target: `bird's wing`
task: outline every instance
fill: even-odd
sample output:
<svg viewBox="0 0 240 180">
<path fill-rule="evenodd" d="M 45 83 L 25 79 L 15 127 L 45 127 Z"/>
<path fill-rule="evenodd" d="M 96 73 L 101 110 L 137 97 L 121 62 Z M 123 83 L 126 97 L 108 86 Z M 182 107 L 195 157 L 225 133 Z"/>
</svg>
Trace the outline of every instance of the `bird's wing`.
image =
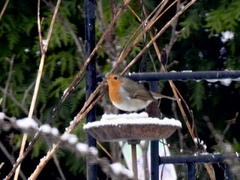
<svg viewBox="0 0 240 180">
<path fill-rule="evenodd" d="M 133 96 L 138 99 L 147 100 L 145 101 L 149 100 L 153 100 L 154 99 L 150 92 L 144 89 L 139 89 L 136 93 L 135 92 Z"/>
<path fill-rule="evenodd" d="M 128 91 L 128 97 L 131 98 L 136 99 L 147 100 L 145 101 L 150 100 L 154 99 L 153 98 L 153 97 L 150 92 L 145 89 L 143 85 L 133 81 L 132 83 L 131 81 L 131 87 L 127 86 L 123 86 L 123 88 L 127 93 Z"/>
</svg>

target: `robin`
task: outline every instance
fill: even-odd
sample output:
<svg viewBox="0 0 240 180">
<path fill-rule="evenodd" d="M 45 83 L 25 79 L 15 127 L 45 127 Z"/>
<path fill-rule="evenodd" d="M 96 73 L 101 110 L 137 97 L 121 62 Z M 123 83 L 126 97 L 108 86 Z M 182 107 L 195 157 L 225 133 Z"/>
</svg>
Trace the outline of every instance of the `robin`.
<svg viewBox="0 0 240 180">
<path fill-rule="evenodd" d="M 108 74 L 105 76 L 107 81 L 109 92 L 109 96 L 111 101 L 114 106 L 121 110 L 126 111 L 137 111 L 143 109 L 149 105 L 152 101 L 163 98 L 167 98 L 172 100 L 176 100 L 176 99 L 146 90 L 143 85 L 136 82 L 128 78 L 124 77 L 120 75 L 112 74 Z"/>
</svg>

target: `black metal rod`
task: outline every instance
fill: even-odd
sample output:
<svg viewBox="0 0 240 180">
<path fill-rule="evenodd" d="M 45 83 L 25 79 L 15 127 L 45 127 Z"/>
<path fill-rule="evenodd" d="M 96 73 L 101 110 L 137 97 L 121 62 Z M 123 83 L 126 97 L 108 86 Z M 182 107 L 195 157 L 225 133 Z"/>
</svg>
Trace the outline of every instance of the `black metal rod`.
<svg viewBox="0 0 240 180">
<path fill-rule="evenodd" d="M 194 80 L 221 79 L 229 78 L 233 79 L 240 78 L 240 71 L 238 70 L 234 71 L 198 71 L 192 72 L 188 71 L 178 72 L 169 72 L 165 73 L 163 72 L 155 73 L 149 72 L 151 73 L 133 73 L 129 75 L 125 75 L 128 77 L 134 80 L 138 81 L 143 80 L 150 81 L 169 80 Z"/>
<path fill-rule="evenodd" d="M 94 48 L 95 46 L 95 10 L 94 8 L 95 0 L 85 0 L 84 2 L 85 16 L 85 40 L 86 44 L 85 48 L 86 58 L 85 56 L 86 60 Z M 95 90 L 97 82 L 96 79 L 96 72 L 95 57 L 93 57 L 93 58 L 86 68 L 86 100 L 90 97 L 91 93 Z M 97 180 L 97 166 L 95 165 L 89 164 L 87 161 L 87 179 L 90 180 Z M 93 107 L 91 111 L 86 115 L 87 122 L 92 122 L 96 120 L 96 111 L 94 107 Z M 89 146 L 97 147 L 96 146 L 96 140 L 89 134 L 87 134 L 87 141 Z"/>
<path fill-rule="evenodd" d="M 195 163 L 187 163 L 188 169 L 188 180 L 195 180 L 196 179 L 195 174 L 196 174 Z"/>
<path fill-rule="evenodd" d="M 151 146 L 151 180 L 158 180 L 159 178 L 159 148 L 158 144 L 160 143 L 157 141 L 151 141 L 150 148 Z M 150 84 L 150 90 L 154 92 L 158 92 L 158 82 L 156 81 L 151 81 Z M 160 116 L 160 112 L 158 113 L 153 113 L 151 109 L 149 111 L 153 114 L 149 114 L 149 116 Z M 154 109 L 160 111 L 159 108 Z"/>
<path fill-rule="evenodd" d="M 227 164 L 225 164 L 225 173 L 227 180 L 232 180 L 233 178 L 232 174 L 230 170 L 230 166 Z"/>
<path fill-rule="evenodd" d="M 236 159 L 240 160 L 240 156 L 239 158 L 238 154 L 230 154 L 226 155 L 218 154 L 207 154 L 205 155 L 183 155 L 177 156 L 161 157 L 159 158 L 160 164 L 179 164 L 196 163 L 210 163 L 208 162 L 215 163 L 221 163 L 221 162 L 225 163 L 225 159 L 229 159 L 238 158 Z"/>
<path fill-rule="evenodd" d="M 151 179 L 154 180 L 158 180 L 159 178 L 159 157 L 158 159 L 159 155 L 159 150 L 158 141 L 151 141 L 150 148 L 151 146 Z"/>
</svg>

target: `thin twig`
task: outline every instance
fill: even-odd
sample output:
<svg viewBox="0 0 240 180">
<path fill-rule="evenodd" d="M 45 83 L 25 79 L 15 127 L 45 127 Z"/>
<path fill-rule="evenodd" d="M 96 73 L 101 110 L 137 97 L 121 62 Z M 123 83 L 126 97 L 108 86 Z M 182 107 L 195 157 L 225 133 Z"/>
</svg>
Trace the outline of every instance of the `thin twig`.
<svg viewBox="0 0 240 180">
<path fill-rule="evenodd" d="M 103 145 L 98 141 L 97 140 L 97 145 L 106 153 L 108 157 L 112 160 L 112 156 L 111 155 Z"/>
<path fill-rule="evenodd" d="M 104 18 L 103 11 L 102 6 L 103 8 L 102 0 L 98 0 L 97 2 L 96 0 L 97 5 L 96 8 L 97 6 L 96 11 L 96 16 L 100 22 L 99 24 L 98 22 L 99 26 L 99 29 L 103 34 L 104 32 L 105 31 L 107 26 L 105 21 Z"/>
<path fill-rule="evenodd" d="M 21 111 L 27 115 L 28 114 L 28 110 L 17 100 L 11 92 L 7 92 L 6 94 L 8 98 L 10 98 L 13 102 L 14 104 L 18 106 L 21 110 Z M 4 89 L 0 87 L 0 91 L 3 93 L 6 91 Z"/>
<path fill-rule="evenodd" d="M 54 162 L 60 175 L 61 179 L 62 180 L 66 180 L 66 178 L 61 167 L 58 159 L 56 154 L 54 154 L 53 157 Z M 50 144 L 48 142 L 48 144 L 50 148 Z"/>
<path fill-rule="evenodd" d="M 57 144 L 56 146 L 54 145 L 53 149 L 61 143 L 61 147 L 68 150 L 77 156 L 85 157 L 90 163 L 91 164 L 98 164 L 101 168 L 104 173 L 108 175 L 113 179 L 117 177 L 121 178 L 123 180 L 132 179 L 133 175 L 133 174 L 122 165 L 119 162 L 117 163 L 118 171 L 115 170 L 115 164 L 110 164 L 109 160 L 106 159 L 108 158 L 99 158 L 98 155 L 99 154 L 97 148 L 94 147 L 90 147 L 86 144 L 79 142 L 77 136 L 73 134 L 67 133 L 65 132 L 64 134 L 60 135 L 59 134 L 53 126 L 53 128 L 47 124 L 43 125 L 38 128 L 34 122 L 30 119 L 26 119 L 28 126 L 22 126 L 23 124 L 15 119 L 9 122 L 8 122 L 3 119 L 11 119 L 14 117 L 9 117 L 5 116 L 4 118 L 0 120 L 1 127 L 2 126 L 8 126 L 13 129 L 17 129 L 29 134 L 33 136 L 39 131 L 39 129 L 42 131 L 44 137 L 47 137 L 49 142 L 52 144 Z M 50 156 L 55 155 L 54 151 L 49 151 L 46 156 Z M 32 177 L 32 176 L 28 179 L 34 180 L 32 179 L 36 179 L 36 176 Z M 0 170 L 3 165 L 3 164 L 4 163 L 0 164 Z M 52 129 L 56 133 L 51 133 L 53 132 Z M 45 158 L 41 160 L 45 161 Z M 48 130 L 45 129 L 47 128 Z M 71 137 L 73 138 L 68 138 Z M 40 172 L 35 172 L 38 173 Z"/>
<path fill-rule="evenodd" d="M 167 23 L 166 24 L 154 37 L 149 43 L 148 41 L 148 43 L 138 54 L 126 67 L 122 72 L 123 75 L 137 60 L 138 60 L 147 49 L 151 46 L 154 41 L 160 37 L 167 28 L 171 25 L 172 21 L 173 21 L 177 18 L 184 12 L 193 4 L 197 1 L 195 0 L 190 1 L 184 8 L 183 8 Z M 148 22 L 150 23 L 145 27 L 145 29 L 149 29 L 153 24 L 155 22 L 155 18 L 154 20 L 150 22 L 152 23 Z M 162 13 L 157 17 L 157 18 L 162 15 Z"/>
<path fill-rule="evenodd" d="M 45 157 L 41 159 L 41 161 L 34 171 L 28 179 L 31 180 L 33 180 L 37 179 L 38 176 L 43 168 L 44 168 L 47 163 L 49 159 L 51 159 L 53 155 L 59 147 L 60 146 L 60 142 L 57 142 L 59 143 L 53 145 L 53 148 L 49 151 L 48 152 Z"/>
<path fill-rule="evenodd" d="M 75 87 L 79 82 L 79 81 L 83 76 L 83 74 L 86 68 L 92 59 L 96 52 L 98 48 L 99 48 L 111 29 L 112 29 L 117 20 L 120 16 L 123 11 L 128 3 L 130 2 L 130 0 L 126 0 L 123 5 L 116 14 L 116 15 L 111 22 L 108 27 L 103 34 L 93 50 L 92 51 L 88 58 L 86 60 L 84 64 L 78 73 L 75 78 L 70 85 L 67 90 L 62 97 L 63 100 L 65 100 L 68 96 L 75 88 Z"/>
<path fill-rule="evenodd" d="M 173 46 L 176 41 L 179 34 L 177 33 L 176 33 L 177 31 L 176 30 L 178 23 L 178 19 L 180 18 L 176 18 L 172 23 L 171 36 L 171 37 L 166 49 L 167 54 L 168 56 Z M 180 10 L 181 6 L 180 8 L 181 2 L 179 1 L 177 1 L 176 12 L 176 13 Z"/>
<path fill-rule="evenodd" d="M 12 157 L 12 156 L 7 150 L 7 149 L 1 141 L 0 142 L 0 148 L 4 154 L 8 159 L 13 166 L 15 159 L 14 161 L 14 157 Z M 27 179 L 25 175 L 24 175 L 22 171 L 20 171 L 20 175 L 23 180 L 26 180 Z"/>
<path fill-rule="evenodd" d="M 172 23 L 174 21 L 187 9 L 193 4 L 197 1 L 196 0 L 192 0 L 177 13 L 175 15 L 158 33 L 154 36 L 151 40 L 139 53 L 128 65 L 123 71 L 122 74 L 123 74 L 135 63 L 150 46 L 156 39 L 162 35 L 162 34 Z M 176 87 L 172 81 L 169 81 L 171 87 L 173 91 L 174 95 L 177 100 L 178 105 L 182 114 L 183 118 L 185 122 L 189 132 L 193 140 L 196 139 L 196 136 L 193 131 L 189 122 L 186 114 L 181 104 L 181 102 L 179 96 L 182 98 Z M 214 180 L 215 178 L 215 174 L 212 169 L 210 164 L 204 164 L 206 168 L 211 179 Z M 198 144 L 195 140 L 195 146 L 198 147 Z M 167 70 L 165 69 L 164 69 L 165 71 Z M 189 111 L 190 113 L 190 110 Z"/>
<path fill-rule="evenodd" d="M 37 19 L 38 29 L 39 43 L 42 55 L 43 53 L 44 55 L 43 48 L 42 33 L 41 32 L 41 24 L 40 9 L 40 0 L 38 0 L 37 7 Z"/>
<path fill-rule="evenodd" d="M 196 139 L 196 135 L 194 134 L 194 130 L 191 126 L 188 120 L 187 116 L 181 103 L 182 102 L 178 100 L 177 102 L 181 112 L 186 124 L 190 134 L 192 138 L 196 147 L 198 147 L 198 142 L 193 140 L 195 139 Z M 172 31 L 172 36 L 175 36 L 171 38 L 169 47 L 168 48 L 168 54 L 173 45 L 173 44 L 176 40 L 176 34 L 174 33 L 176 28 L 178 18 L 180 17 L 178 15 L 175 19 L 174 17 L 168 22 L 171 22 L 173 28 Z M 192 114 L 187 104 L 183 98 L 173 82 L 174 81 L 169 81 L 171 87 L 173 91 L 175 98 L 177 99 L 181 98 L 187 108 L 190 115 L 192 115 Z M 211 165 L 212 164 L 204 163 L 205 167 L 207 170 L 209 175 L 212 180 L 215 179 L 215 174 Z M 157 46 L 154 46 L 160 62 L 161 62 L 160 51 L 159 51 Z M 177 8 L 177 12 L 175 16 L 181 11 L 179 2 L 178 0 Z M 162 70 L 166 72 L 167 71 L 164 65 L 162 66 Z M 188 6 L 188 8 L 191 4 L 190 3 L 185 6 L 185 7 Z M 153 38 L 151 34 L 150 34 L 151 37 L 153 41 Z M 186 9 L 183 11 L 182 11 L 183 13 Z M 192 3 L 194 3 L 193 1 Z"/>
<path fill-rule="evenodd" d="M 77 48 L 77 50 L 82 58 L 83 60 L 85 56 L 84 44 L 82 40 L 80 40 L 72 28 L 67 20 L 66 20 L 59 12 L 57 17 L 60 21 L 65 29 L 71 36 L 73 40 L 74 41 Z M 50 8 L 52 12 L 54 12 L 54 8 L 55 9 L 52 3 L 45 0 L 42 1 Z"/>
<path fill-rule="evenodd" d="M 57 14 L 61 1 L 62 0 L 58 0 L 52 19 L 49 29 L 46 41 L 46 42 L 43 46 L 41 32 L 41 27 L 38 27 L 39 32 L 40 44 L 42 54 L 39 67 L 38 73 L 35 86 L 31 104 L 28 116 L 29 117 L 31 118 L 33 115 L 33 113 L 35 106 L 38 92 L 41 78 L 44 64 L 45 59 L 48 46 L 52 33 L 53 28 L 56 18 Z M 15 170 L 15 173 L 14 180 L 17 180 L 19 175 L 20 167 L 21 162 L 17 164 L 19 165 L 14 167 L 6 178 L 6 179 L 11 177 Z M 18 159 L 23 155 L 23 154 L 27 139 L 27 135 L 28 134 L 24 133 Z M 40 0 L 38 0 L 38 14 L 37 12 L 38 18 L 38 26 L 40 26 Z"/>
<path fill-rule="evenodd" d="M 22 106 L 25 104 L 27 97 L 28 96 L 30 91 L 31 91 L 35 84 L 35 80 L 28 86 L 29 87 L 25 90 L 24 95 L 21 101 Z"/>
<path fill-rule="evenodd" d="M 0 13 L 0 21 L 8 5 L 9 1 L 10 0 L 6 0 L 4 5 Z"/>
<path fill-rule="evenodd" d="M 83 75 L 83 73 L 89 63 L 99 47 L 108 33 L 109 29 L 111 29 L 115 23 L 118 18 L 121 14 L 125 8 L 125 7 L 130 1 L 131 0 L 126 0 L 123 5 L 119 10 L 116 15 L 113 19 L 104 33 L 95 47 L 92 52 L 89 56 L 79 72 L 76 76 L 72 83 L 70 85 L 66 93 L 65 92 L 61 99 L 61 102 L 63 102 L 73 90 L 77 84 L 78 84 L 80 79 L 82 79 Z M 29 145 L 22 156 L 18 158 L 18 161 L 13 168 L 9 174 L 6 178 L 7 179 L 9 179 L 12 175 L 12 174 L 15 170 L 15 169 L 22 161 L 26 156 L 31 149 L 35 143 L 39 138 L 41 136 L 41 132 L 37 133 L 33 140 L 29 144 Z M 35 169 L 36 175 L 32 175 L 37 177 L 41 170 L 46 164 L 43 165 L 43 167 L 41 163 L 41 167 L 39 166 Z M 83 116 L 80 117 L 84 118 L 86 115 L 84 112 Z M 93 107 L 91 106 L 86 110 L 89 110 Z M 56 148 L 55 146 L 54 151 L 55 152 L 58 148 L 58 147 Z M 103 96 L 99 96 L 98 100 Z M 48 158 L 51 158 L 53 156 L 48 156 Z M 47 161 L 44 163 L 47 163 L 48 159 Z M 96 101 L 95 103 L 97 103 Z M 56 112 L 55 110 L 54 112 Z M 46 47 L 47 49 L 47 46 Z"/>
<path fill-rule="evenodd" d="M 6 106 L 7 93 L 9 88 L 9 87 L 13 72 L 13 67 L 15 56 L 14 54 L 11 58 L 6 60 L 7 62 L 8 60 L 9 65 L 9 69 L 8 76 L 5 87 L 3 94 L 2 110 L 4 113 Z"/>
<path fill-rule="evenodd" d="M 80 111 L 75 118 L 75 119 L 67 129 L 66 127 L 66 132 L 69 133 L 71 133 L 77 126 L 81 121 L 82 119 L 86 117 L 87 113 L 94 107 L 99 100 L 104 94 L 103 92 L 101 97 L 101 95 L 96 98 L 92 103 L 90 103 L 88 107 L 84 107 L 88 104 L 87 102 L 84 106 Z M 31 180 L 36 179 L 37 177 L 48 162 L 52 157 L 53 155 L 57 150 L 60 146 L 61 142 L 59 142 L 55 144 L 52 149 L 48 151 L 47 155 L 42 158 L 38 166 L 37 166 L 35 170 L 29 178 Z M 91 99 L 91 96 L 95 96 L 96 94 L 92 93 L 94 94 L 91 94 L 89 99 Z M 82 110 L 83 109 L 85 109 L 85 111 L 83 113 Z"/>
<path fill-rule="evenodd" d="M 126 44 L 122 51 L 122 52 L 119 56 L 118 60 L 113 68 L 111 72 L 112 72 L 118 67 L 131 51 L 133 48 L 139 41 L 143 36 L 153 25 L 161 16 L 164 13 L 160 13 L 162 12 L 162 10 L 166 4 L 164 3 L 160 3 L 149 16 L 145 19 L 132 35 L 129 39 L 129 40 Z M 140 31 L 140 30 L 143 26 L 144 27 L 141 31 L 140 34 L 135 38 L 138 31 Z M 132 38 L 134 38 L 133 42 L 130 45 L 130 43 L 132 40 Z"/>
<path fill-rule="evenodd" d="M 226 120 L 227 125 L 224 130 L 222 134 L 223 134 L 223 139 L 224 137 L 232 124 L 235 124 L 239 114 L 239 112 L 236 112 L 235 117 L 229 120 Z"/>
<path fill-rule="evenodd" d="M 105 43 L 103 44 L 104 50 L 108 55 L 111 60 L 111 61 L 115 61 L 117 58 L 118 50 L 117 52 L 116 45 L 115 36 L 114 27 L 115 25 L 110 29 L 108 35 L 105 39 Z M 97 2 L 96 0 L 97 5 L 96 12 L 96 16 L 98 23 L 100 31 L 103 34 L 106 29 L 106 22 L 104 18 L 103 11 L 103 9 L 102 0 L 98 0 Z M 110 20 L 111 22 L 114 17 L 116 13 L 116 9 L 117 5 L 116 4 L 115 5 L 116 1 L 109 1 L 111 13 Z"/>
</svg>

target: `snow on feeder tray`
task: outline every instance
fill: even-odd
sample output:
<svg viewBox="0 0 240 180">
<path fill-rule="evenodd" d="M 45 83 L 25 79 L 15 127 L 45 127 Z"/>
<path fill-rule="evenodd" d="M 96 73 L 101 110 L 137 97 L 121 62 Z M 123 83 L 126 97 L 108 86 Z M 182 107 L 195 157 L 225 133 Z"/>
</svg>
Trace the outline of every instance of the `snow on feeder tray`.
<svg viewBox="0 0 240 180">
<path fill-rule="evenodd" d="M 115 114 L 104 114 L 100 121 L 91 122 L 84 125 L 83 128 L 86 131 L 92 136 L 99 141 L 128 141 L 132 148 L 132 168 L 134 176 L 134 180 L 138 179 L 137 161 L 136 146 L 141 140 L 154 140 L 163 139 L 167 138 L 173 134 L 177 128 L 181 128 L 181 122 L 177 120 L 173 119 L 163 118 L 165 119 L 154 118 L 150 118 L 146 112 L 144 112 L 139 114 L 135 113 L 114 115 Z"/>
<path fill-rule="evenodd" d="M 110 114 L 104 114 L 100 121 L 91 122 L 84 125 L 83 128 L 86 131 L 92 136 L 99 141 L 108 141 L 106 142 L 115 141 L 131 141 L 138 140 L 136 141 L 143 140 L 155 140 L 167 138 L 173 134 L 177 128 L 181 128 L 181 122 L 172 118 L 171 119 L 167 118 L 161 119 L 148 117 L 148 115 L 145 111 L 141 113 L 119 114 L 120 115 Z"/>
</svg>

